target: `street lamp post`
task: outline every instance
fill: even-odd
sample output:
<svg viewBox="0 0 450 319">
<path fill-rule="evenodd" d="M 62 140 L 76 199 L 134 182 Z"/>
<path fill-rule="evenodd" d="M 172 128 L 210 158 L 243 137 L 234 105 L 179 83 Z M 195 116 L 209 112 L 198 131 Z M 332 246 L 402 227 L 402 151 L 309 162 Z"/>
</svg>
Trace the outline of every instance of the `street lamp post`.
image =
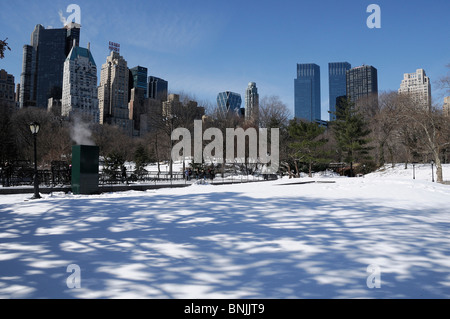
<svg viewBox="0 0 450 319">
<path fill-rule="evenodd" d="M 170 173 L 171 183 L 173 179 L 173 159 L 171 154 L 170 159 Z M 172 136 L 174 128 L 174 116 L 172 115 L 170 116 L 171 128 L 171 134 Z M 171 153 L 172 152 L 174 144 L 171 136 Z"/>
<path fill-rule="evenodd" d="M 165 117 L 164 120 L 168 123 L 170 124 L 170 135 L 171 151 L 172 151 L 174 144 L 172 138 L 172 136 L 174 128 L 174 121 L 175 117 L 173 114 L 169 114 L 171 115 Z M 171 181 L 172 183 L 173 175 L 173 160 L 171 154 L 170 155 L 170 165 L 169 172 Z"/>
<path fill-rule="evenodd" d="M 37 160 L 37 135 L 39 131 L 40 127 L 40 123 L 34 122 L 29 125 L 33 136 L 34 142 L 34 196 L 30 199 L 40 199 L 41 197 L 39 193 L 39 181 L 38 177 Z"/>
<path fill-rule="evenodd" d="M 435 182 L 434 177 L 434 162 L 432 159 L 431 163 L 432 171 L 432 182 L 434 183 Z"/>
</svg>

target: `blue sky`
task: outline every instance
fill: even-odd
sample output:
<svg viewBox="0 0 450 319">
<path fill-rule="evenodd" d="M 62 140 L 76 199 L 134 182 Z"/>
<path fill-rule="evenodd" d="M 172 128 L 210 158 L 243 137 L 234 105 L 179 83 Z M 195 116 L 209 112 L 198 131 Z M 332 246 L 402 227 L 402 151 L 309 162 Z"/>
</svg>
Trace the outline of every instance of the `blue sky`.
<svg viewBox="0 0 450 319">
<path fill-rule="evenodd" d="M 99 71 L 108 54 L 108 41 L 121 43 L 121 53 L 128 62 L 129 67 L 140 65 L 149 68 L 149 74 L 169 80 L 169 90 L 174 93 L 184 92 L 195 96 L 198 100 L 214 104 L 218 92 L 229 90 L 244 95 L 248 82 L 256 82 L 261 97 L 276 95 L 293 111 L 294 99 L 294 81 L 297 63 L 317 63 L 321 68 L 322 96 L 322 119 L 328 119 L 328 63 L 346 61 L 357 67 L 363 64 L 372 65 L 378 69 L 380 91 L 397 90 L 405 73 L 410 73 L 419 68 L 424 68 L 432 82 L 447 74 L 448 70 L 445 66 L 450 63 L 450 24 L 447 16 L 450 11 L 450 0 L 419 1 L 415 0 L 354 0 L 290 1 L 242 0 L 238 1 L 196 0 L 138 0 L 118 1 L 51 0 L 30 1 L 18 0 L 12 1 L 0 0 L 0 38 L 8 38 L 12 50 L 0 63 L 0 67 L 15 75 L 16 83 L 20 81 L 23 44 L 30 44 L 30 36 L 36 24 L 58 28 L 62 27 L 59 11 L 67 18 L 70 14 L 65 11 L 69 4 L 74 3 L 80 5 L 82 30 L 80 45 L 86 47 L 89 41 Z M 365 23 L 369 15 L 366 11 L 368 4 L 377 3 L 381 9 L 381 29 L 369 29 Z M 440 103 L 444 94 L 433 85 L 433 98 Z"/>
</svg>

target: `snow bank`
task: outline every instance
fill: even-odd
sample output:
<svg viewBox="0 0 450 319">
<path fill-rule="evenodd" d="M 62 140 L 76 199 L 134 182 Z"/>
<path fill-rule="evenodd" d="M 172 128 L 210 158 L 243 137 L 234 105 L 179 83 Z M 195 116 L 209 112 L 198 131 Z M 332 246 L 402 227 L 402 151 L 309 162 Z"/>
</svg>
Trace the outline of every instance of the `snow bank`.
<svg viewBox="0 0 450 319">
<path fill-rule="evenodd" d="M 415 180 L 432 181 L 432 171 L 434 174 L 434 180 L 436 180 L 436 167 L 434 164 L 433 169 L 431 164 L 408 164 L 406 169 L 404 163 L 400 163 L 392 167 L 392 165 L 386 165 L 375 172 L 367 175 L 365 176 L 369 178 L 409 179 L 413 179 L 415 175 Z M 443 164 L 443 176 L 444 180 L 450 180 L 450 164 Z"/>
</svg>

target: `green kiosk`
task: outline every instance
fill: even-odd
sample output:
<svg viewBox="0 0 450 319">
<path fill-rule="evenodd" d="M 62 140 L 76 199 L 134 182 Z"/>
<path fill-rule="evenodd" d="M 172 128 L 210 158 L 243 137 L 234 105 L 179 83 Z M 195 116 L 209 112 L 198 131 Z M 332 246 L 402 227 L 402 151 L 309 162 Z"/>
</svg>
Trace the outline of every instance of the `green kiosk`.
<svg viewBox="0 0 450 319">
<path fill-rule="evenodd" d="M 72 193 L 76 195 L 90 195 L 99 193 L 99 148 L 95 146 L 76 145 L 72 147 Z"/>
</svg>

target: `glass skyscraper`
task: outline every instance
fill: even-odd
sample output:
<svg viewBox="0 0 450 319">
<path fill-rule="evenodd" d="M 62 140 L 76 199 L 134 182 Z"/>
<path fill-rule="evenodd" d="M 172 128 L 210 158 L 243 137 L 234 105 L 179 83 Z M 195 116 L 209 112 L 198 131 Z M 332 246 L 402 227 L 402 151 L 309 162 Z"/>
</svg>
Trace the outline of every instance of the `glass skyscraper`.
<svg viewBox="0 0 450 319">
<path fill-rule="evenodd" d="M 316 64 L 297 64 L 297 78 L 294 82 L 295 98 L 295 118 L 314 122 L 321 119 L 321 98 L 320 75 L 320 67 Z"/>
<path fill-rule="evenodd" d="M 240 114 L 240 110 L 242 103 L 242 98 L 240 94 L 235 93 L 227 91 L 226 92 L 222 92 L 218 94 L 217 100 L 217 104 L 220 110 L 223 115 L 230 113 Z"/>
<path fill-rule="evenodd" d="M 378 90 L 377 69 L 372 66 L 363 65 L 363 66 L 356 67 L 351 69 L 346 73 L 347 90 L 347 98 L 354 102 L 363 97 L 369 97 L 373 95 L 377 96 Z"/>
<path fill-rule="evenodd" d="M 25 45 L 23 49 L 23 62 L 21 78 L 20 107 L 34 106 L 47 108 L 49 98 L 62 99 L 62 93 L 64 63 L 73 46 L 79 46 L 80 32 L 80 25 L 72 23 L 61 29 L 46 29 L 41 25 L 36 26 L 31 36 L 31 45 Z"/>
<path fill-rule="evenodd" d="M 342 96 L 346 96 L 346 72 L 351 69 L 351 65 L 347 62 L 337 62 L 333 63 L 329 63 L 329 101 L 330 121 L 335 120 L 335 115 L 332 113 L 336 112 L 337 99 Z"/>
<path fill-rule="evenodd" d="M 138 66 L 135 67 L 130 69 L 131 74 L 132 78 L 131 77 L 130 82 L 132 86 L 132 88 L 136 88 L 142 91 L 145 98 L 146 96 L 147 98 L 147 79 L 148 69 L 144 67 Z"/>
<path fill-rule="evenodd" d="M 148 79 L 148 98 L 165 102 L 166 101 L 168 100 L 168 81 L 166 81 L 160 78 L 154 76 L 150 76 Z"/>
</svg>

